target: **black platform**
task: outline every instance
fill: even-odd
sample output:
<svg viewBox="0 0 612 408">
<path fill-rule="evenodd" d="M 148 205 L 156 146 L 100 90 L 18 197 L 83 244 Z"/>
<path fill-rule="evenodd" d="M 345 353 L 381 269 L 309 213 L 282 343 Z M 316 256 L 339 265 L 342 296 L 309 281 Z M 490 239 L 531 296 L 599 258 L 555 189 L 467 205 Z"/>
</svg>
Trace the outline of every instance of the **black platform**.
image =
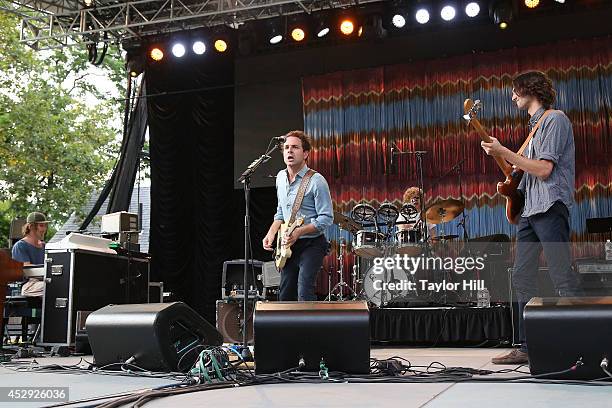
<svg viewBox="0 0 612 408">
<path fill-rule="evenodd" d="M 510 344 L 512 339 L 512 328 L 510 310 L 508 306 L 493 306 L 488 308 L 462 307 L 389 308 L 370 309 L 370 333 L 372 342 L 424 346 L 492 346 L 500 344 Z"/>
</svg>

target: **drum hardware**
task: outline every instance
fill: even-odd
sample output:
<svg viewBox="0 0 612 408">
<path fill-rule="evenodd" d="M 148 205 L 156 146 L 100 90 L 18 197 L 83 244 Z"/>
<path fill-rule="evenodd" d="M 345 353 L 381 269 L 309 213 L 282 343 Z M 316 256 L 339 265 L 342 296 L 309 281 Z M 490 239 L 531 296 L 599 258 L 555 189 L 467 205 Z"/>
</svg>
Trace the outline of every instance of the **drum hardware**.
<svg viewBox="0 0 612 408">
<path fill-rule="evenodd" d="M 329 293 L 328 296 L 327 301 L 331 301 L 331 295 L 338 291 L 338 295 L 337 300 L 342 301 L 344 300 L 344 288 L 351 292 L 354 297 L 356 294 L 352 287 L 344 281 L 343 273 L 344 259 L 344 254 L 346 250 L 346 242 L 342 237 L 339 242 L 339 257 L 337 258 L 339 263 L 339 267 L 338 271 L 339 275 L 339 281 Z"/>
<path fill-rule="evenodd" d="M 434 237 L 431 238 L 432 241 L 438 241 L 442 242 L 458 238 L 458 235 L 450 234 L 452 235 L 442 235 Z"/>
</svg>

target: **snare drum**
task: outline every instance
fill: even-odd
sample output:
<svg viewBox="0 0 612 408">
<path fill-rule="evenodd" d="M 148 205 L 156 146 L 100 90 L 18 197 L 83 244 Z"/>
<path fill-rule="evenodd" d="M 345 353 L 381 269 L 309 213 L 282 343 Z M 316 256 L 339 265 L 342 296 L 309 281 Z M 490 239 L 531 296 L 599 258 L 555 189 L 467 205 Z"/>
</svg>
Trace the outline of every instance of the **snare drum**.
<svg viewBox="0 0 612 408">
<path fill-rule="evenodd" d="M 396 239 L 397 253 L 403 255 L 413 256 L 417 256 L 421 254 L 423 250 L 423 244 L 421 241 L 421 230 L 401 230 L 396 232 L 395 237 Z"/>
<path fill-rule="evenodd" d="M 355 242 L 353 246 L 353 250 L 358 256 L 366 258 L 374 258 L 383 256 L 384 252 L 383 248 L 384 234 L 373 231 L 360 230 L 356 234 Z"/>
</svg>

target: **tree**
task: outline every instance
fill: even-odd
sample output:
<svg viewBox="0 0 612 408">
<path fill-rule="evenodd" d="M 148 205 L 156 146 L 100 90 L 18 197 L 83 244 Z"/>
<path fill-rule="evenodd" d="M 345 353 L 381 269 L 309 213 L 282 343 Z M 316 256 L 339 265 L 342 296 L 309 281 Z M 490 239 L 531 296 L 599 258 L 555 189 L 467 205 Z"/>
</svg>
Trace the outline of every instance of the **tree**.
<svg viewBox="0 0 612 408">
<path fill-rule="evenodd" d="M 122 80 L 126 77 L 119 50 L 115 49 L 107 55 L 103 67 L 97 70 L 90 69 L 85 50 L 70 48 L 36 53 L 18 42 L 18 21 L 14 16 L 0 13 L 0 247 L 5 246 L 10 220 L 17 216 L 24 216 L 32 210 L 42 211 L 49 216 L 56 227 L 63 223 L 71 213 L 81 208 L 93 191 L 99 189 L 109 175 L 116 158 L 121 131 L 122 101 L 111 98 L 98 88 L 101 76 L 105 76 L 115 83 L 120 92 L 124 92 Z"/>
</svg>

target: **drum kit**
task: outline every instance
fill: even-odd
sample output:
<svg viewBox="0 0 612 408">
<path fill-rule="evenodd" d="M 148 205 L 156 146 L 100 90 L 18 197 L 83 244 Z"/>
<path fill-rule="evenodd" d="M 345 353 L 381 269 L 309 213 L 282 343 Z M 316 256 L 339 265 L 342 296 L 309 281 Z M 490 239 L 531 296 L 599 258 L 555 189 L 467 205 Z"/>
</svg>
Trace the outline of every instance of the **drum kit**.
<svg viewBox="0 0 612 408">
<path fill-rule="evenodd" d="M 350 213 L 350 217 L 339 212 L 334 212 L 334 222 L 339 228 L 348 232 L 353 236 L 353 247 L 349 249 L 343 238 L 339 246 L 338 256 L 339 266 L 337 271 L 340 275 L 338 285 L 329 289 L 328 300 L 334 295 L 339 301 L 352 298 L 364 299 L 377 306 L 383 306 L 392 301 L 397 301 L 408 298 L 408 294 L 405 288 L 394 290 L 382 290 L 372 283 L 381 277 L 379 268 L 375 269 L 373 264 L 375 258 L 400 256 L 406 255 L 410 257 L 428 256 L 436 252 L 436 248 L 443 248 L 459 236 L 444 234 L 444 225 L 463 212 L 464 206 L 460 200 L 448 199 L 439 201 L 423 210 L 417 209 L 414 205 L 406 204 L 399 208 L 392 203 L 386 202 L 376 208 L 372 205 L 364 203 L 356 205 Z M 386 282 L 404 281 L 416 278 L 399 267 L 385 268 L 383 279 Z M 352 285 L 345 283 L 343 276 L 343 263 L 348 252 L 352 252 L 356 256 L 352 276 Z M 439 225 L 440 235 L 432 237 L 429 229 L 434 225 Z M 367 266 L 367 270 L 364 275 L 362 272 Z"/>
</svg>

